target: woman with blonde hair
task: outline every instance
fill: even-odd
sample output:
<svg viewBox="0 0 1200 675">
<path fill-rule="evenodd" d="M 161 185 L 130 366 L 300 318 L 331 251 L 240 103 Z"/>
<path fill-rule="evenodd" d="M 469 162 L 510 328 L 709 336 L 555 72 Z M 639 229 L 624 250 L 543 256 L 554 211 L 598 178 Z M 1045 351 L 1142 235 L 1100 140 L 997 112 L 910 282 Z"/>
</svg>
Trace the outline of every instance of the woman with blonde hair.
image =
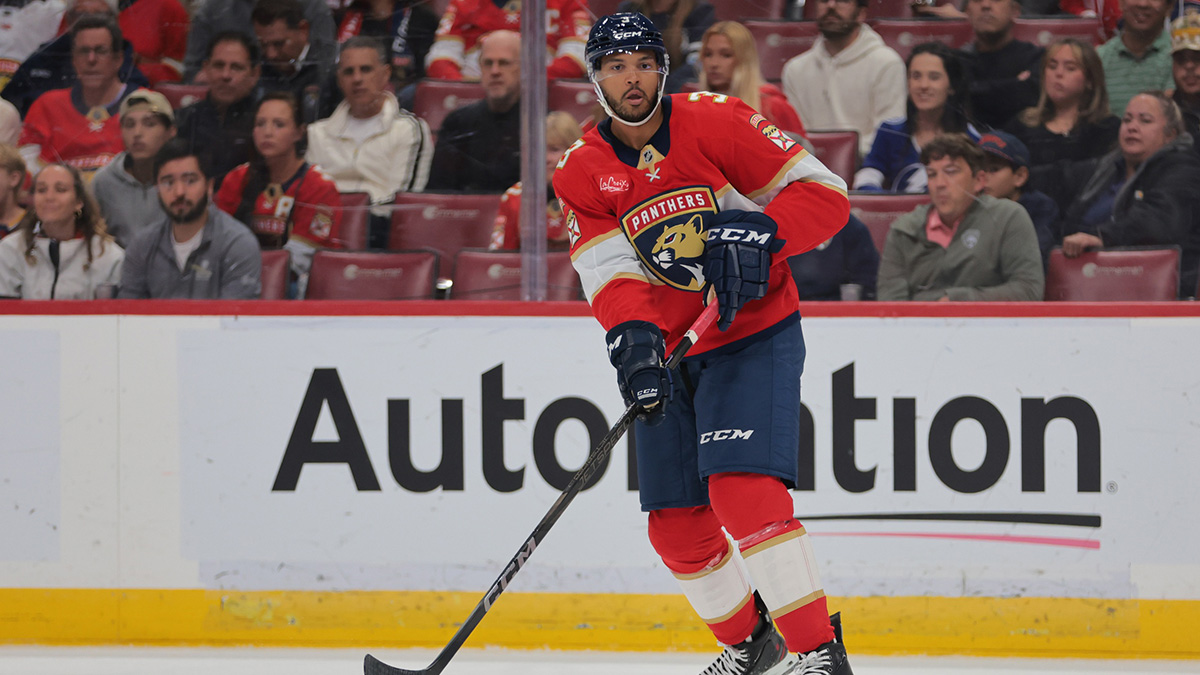
<svg viewBox="0 0 1200 675">
<path fill-rule="evenodd" d="M 546 227 L 549 250 L 565 250 L 569 245 L 568 234 L 564 226 L 561 206 L 555 195 L 551 181 L 558 162 L 573 143 L 582 137 L 580 125 L 572 115 L 566 112 L 556 111 L 547 115 L 545 124 L 546 166 L 545 170 L 547 185 L 547 212 Z M 522 187 L 519 181 L 504 193 L 494 224 L 489 248 L 493 250 L 520 250 L 520 207 Z"/>
<path fill-rule="evenodd" d="M 781 91 L 776 87 L 766 82 L 762 75 L 755 41 L 748 29 L 740 23 L 732 21 L 722 21 L 711 26 L 703 35 L 700 54 L 701 70 L 699 80 L 701 90 L 733 96 L 739 98 L 773 122 L 782 130 L 806 134 L 802 122 Z"/>
<path fill-rule="evenodd" d="M 1073 38 L 1062 38 L 1048 47 L 1042 60 L 1041 89 L 1037 105 L 1022 112 L 1005 129 L 1024 142 L 1030 152 L 1031 166 L 1036 167 L 1062 160 L 1078 161 L 1102 156 L 1115 147 L 1121 120 L 1110 112 L 1103 66 L 1094 48 L 1089 44 Z"/>
<path fill-rule="evenodd" d="M 21 188 L 26 176 L 26 165 L 18 150 L 12 145 L 5 143 L 0 143 L 0 238 L 2 238 L 15 228 L 25 213 L 19 201 Z"/>
<path fill-rule="evenodd" d="M 95 201 L 87 192 L 80 174 L 74 167 L 58 163 L 46 165 L 33 180 L 32 205 L 11 235 L 0 241 L 0 297 L 31 299 L 91 299 L 97 297 L 115 297 L 116 287 L 120 280 L 124 252 L 107 232 Z"/>
</svg>

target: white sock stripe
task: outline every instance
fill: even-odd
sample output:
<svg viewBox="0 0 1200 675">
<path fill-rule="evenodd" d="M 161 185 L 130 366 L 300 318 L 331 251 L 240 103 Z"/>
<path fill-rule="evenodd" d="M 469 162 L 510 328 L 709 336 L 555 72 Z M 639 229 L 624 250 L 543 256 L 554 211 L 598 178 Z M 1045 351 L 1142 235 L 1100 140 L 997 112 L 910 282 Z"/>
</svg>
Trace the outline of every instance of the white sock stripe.
<svg viewBox="0 0 1200 675">
<path fill-rule="evenodd" d="M 764 542 L 743 553 L 747 569 L 767 607 L 774 614 L 800 606 L 824 595 L 809 537 L 800 529 Z"/>
<path fill-rule="evenodd" d="M 736 560 L 736 553 L 731 544 L 731 548 L 723 559 L 715 567 L 691 574 L 675 574 L 685 596 L 697 614 L 707 623 L 718 623 L 729 618 L 746 604 L 751 599 L 751 591 L 748 580 Z"/>
</svg>

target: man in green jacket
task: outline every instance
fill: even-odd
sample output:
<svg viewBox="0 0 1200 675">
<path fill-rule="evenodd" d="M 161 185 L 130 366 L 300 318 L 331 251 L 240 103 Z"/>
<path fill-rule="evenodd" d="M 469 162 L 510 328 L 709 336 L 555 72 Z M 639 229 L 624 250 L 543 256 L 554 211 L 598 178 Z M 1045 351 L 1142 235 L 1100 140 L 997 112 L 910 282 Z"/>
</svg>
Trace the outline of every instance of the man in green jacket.
<svg viewBox="0 0 1200 675">
<path fill-rule="evenodd" d="M 931 204 L 921 206 L 893 222 L 884 246 L 878 278 L 878 299 L 882 301 L 908 300 L 927 301 L 1034 301 L 1043 299 L 1044 275 L 1035 229 L 1026 211 L 1017 203 L 981 194 L 986 179 L 983 169 L 985 154 L 964 134 L 941 134 L 923 147 L 920 159 L 927 170 Z"/>
</svg>

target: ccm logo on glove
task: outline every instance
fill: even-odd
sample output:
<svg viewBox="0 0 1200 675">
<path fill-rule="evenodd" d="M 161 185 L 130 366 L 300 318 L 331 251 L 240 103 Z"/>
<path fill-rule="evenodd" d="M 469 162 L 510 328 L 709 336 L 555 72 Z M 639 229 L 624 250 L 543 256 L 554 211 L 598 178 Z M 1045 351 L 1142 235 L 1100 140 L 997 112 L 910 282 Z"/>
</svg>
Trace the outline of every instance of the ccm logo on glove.
<svg viewBox="0 0 1200 675">
<path fill-rule="evenodd" d="M 708 233 L 708 242 L 736 242 L 756 244 L 764 248 L 769 246 L 773 237 L 773 233 L 737 228 L 711 228 Z"/>
</svg>

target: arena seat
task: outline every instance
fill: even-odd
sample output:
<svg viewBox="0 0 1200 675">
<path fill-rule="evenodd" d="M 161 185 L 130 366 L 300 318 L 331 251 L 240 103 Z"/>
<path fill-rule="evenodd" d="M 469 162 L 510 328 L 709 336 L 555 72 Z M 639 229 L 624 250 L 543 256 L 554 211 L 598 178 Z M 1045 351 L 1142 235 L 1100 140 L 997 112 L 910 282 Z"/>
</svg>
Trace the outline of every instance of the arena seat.
<svg viewBox="0 0 1200 675">
<path fill-rule="evenodd" d="M 590 11 L 593 12 L 596 18 L 602 17 L 611 14 L 615 13 L 622 0 L 590 0 L 587 4 Z"/>
<path fill-rule="evenodd" d="M 917 18 L 911 19 L 888 18 L 869 21 L 870 25 L 880 36 L 886 44 L 897 52 L 902 59 L 907 59 L 913 48 L 921 43 L 933 41 L 941 42 L 954 49 L 961 48 L 973 40 L 973 31 L 969 22 L 964 19 Z"/>
<path fill-rule="evenodd" d="M 783 19 L 787 0 L 711 0 L 718 21 L 736 21 L 743 22 L 747 19 L 755 18 L 774 19 Z"/>
<path fill-rule="evenodd" d="M 165 97 L 176 112 L 182 108 L 205 98 L 209 87 L 203 84 L 188 84 L 176 82 L 160 82 L 153 87 Z"/>
<path fill-rule="evenodd" d="M 445 268 L 438 271 L 440 276 L 449 276 L 449 265 L 459 250 L 466 248 L 479 248 L 489 246 L 493 224 L 499 207 L 500 194 L 397 193 L 392 215 L 389 242 L 389 249 L 427 249 L 436 251 L 446 263 Z"/>
<path fill-rule="evenodd" d="M 1178 247 L 1155 248 L 1119 248 L 1091 251 L 1074 258 L 1067 258 L 1059 247 L 1051 251 L 1047 272 L 1044 298 L 1048 301 L 1168 301 L 1178 299 L 1181 255 Z"/>
<path fill-rule="evenodd" d="M 347 192 L 340 194 L 343 209 L 340 227 L 340 242 L 343 248 L 350 250 L 359 250 L 367 248 L 370 197 L 368 193 L 362 192 Z"/>
<path fill-rule="evenodd" d="M 912 10 L 912 0 L 869 0 L 869 5 L 867 9 L 867 15 L 868 19 L 892 18 L 914 18 L 915 16 Z M 802 13 L 803 19 L 817 19 L 817 3 L 811 0 L 805 3 Z M 935 0 L 936 5 L 957 4 L 954 0 Z"/>
<path fill-rule="evenodd" d="M 284 249 L 268 249 L 262 251 L 261 288 L 260 298 L 266 300 L 281 300 L 286 299 L 289 279 L 290 253 Z"/>
<path fill-rule="evenodd" d="M 1052 16 L 1035 18 L 1015 18 L 1013 33 L 1014 38 L 1045 47 L 1060 38 L 1073 37 L 1095 46 L 1102 44 L 1106 40 L 1101 20 L 1096 17 L 1075 17 Z"/>
<path fill-rule="evenodd" d="M 484 249 L 464 249 L 456 255 L 449 298 L 461 300 L 521 300 L 522 254 L 518 251 L 491 251 Z M 582 288 L 580 280 L 571 263 L 569 252 L 558 251 L 547 253 L 547 301 L 573 301 L 582 299 Z"/>
<path fill-rule="evenodd" d="M 764 78 L 769 81 L 780 81 L 783 68 L 787 61 L 795 56 L 808 50 L 813 44 L 819 34 L 816 21 L 780 21 L 751 19 L 743 22 L 755 40 L 760 60 L 760 65 Z"/>
<path fill-rule="evenodd" d="M 429 299 L 433 297 L 439 255 L 430 251 L 359 252 L 321 250 L 314 253 L 306 294 L 306 299 L 377 300 Z"/>
<path fill-rule="evenodd" d="M 901 216 L 924 204 L 929 203 L 930 197 L 926 194 L 851 193 L 849 197 L 852 214 L 858 217 L 868 227 L 877 250 L 882 253 L 887 234 L 893 222 Z"/>
<path fill-rule="evenodd" d="M 859 140 L 857 131 L 849 130 L 837 130 L 835 131 L 809 131 L 806 135 L 814 147 L 816 157 L 831 170 L 846 181 L 848 186 L 852 183 L 854 174 L 857 168 L 857 159 Z"/>
<path fill-rule="evenodd" d="M 591 82 L 587 80 L 559 79 L 551 82 L 548 87 L 547 94 L 547 110 L 552 111 L 562 111 L 570 113 L 582 125 L 592 118 L 592 110 L 599 105 L 595 91 Z"/>
<path fill-rule="evenodd" d="M 422 79 L 417 84 L 412 112 L 426 121 L 434 137 L 438 134 L 444 119 L 451 111 L 484 98 L 484 91 L 479 82 L 450 81 L 446 80 Z"/>
</svg>

